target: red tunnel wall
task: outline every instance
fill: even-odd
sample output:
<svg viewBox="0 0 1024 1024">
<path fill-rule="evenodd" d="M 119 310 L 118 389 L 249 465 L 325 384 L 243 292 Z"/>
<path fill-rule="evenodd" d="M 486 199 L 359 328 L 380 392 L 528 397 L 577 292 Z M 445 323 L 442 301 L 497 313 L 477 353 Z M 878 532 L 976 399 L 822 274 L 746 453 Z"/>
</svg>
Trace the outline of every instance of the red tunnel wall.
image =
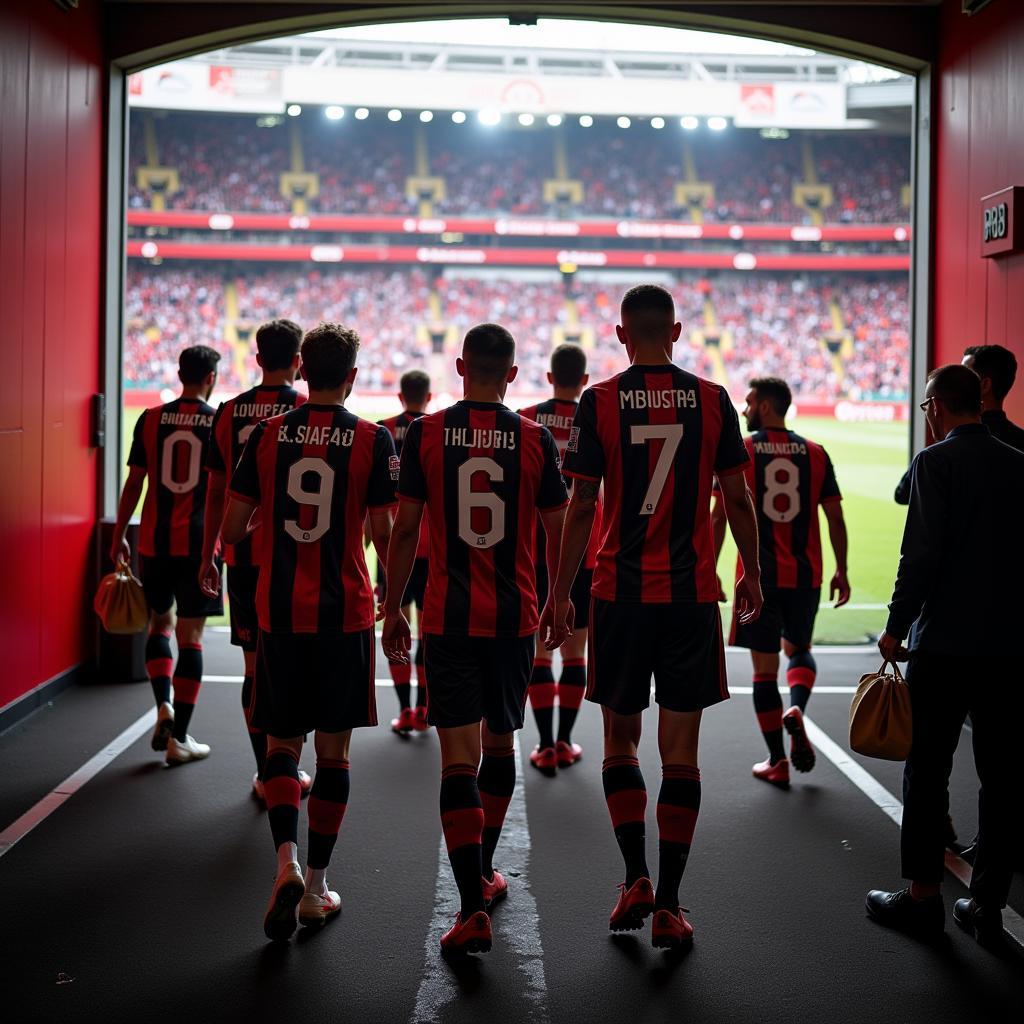
<svg viewBox="0 0 1024 1024">
<path fill-rule="evenodd" d="M 90 448 L 90 396 L 97 390 L 100 362 L 104 89 L 99 0 L 81 0 L 80 8 L 65 13 L 49 0 L 5 0 L 0 7 L 0 66 L 3 83 L 3 107 L 0 119 L 0 529 L 3 563 L 0 573 L 0 632 L 4 663 L 0 678 L 0 707 L 87 660 L 92 652 L 92 627 L 87 614 L 92 539 L 97 507 L 97 452 Z"/>
<path fill-rule="evenodd" d="M 1009 185 L 1024 185 L 1024 7 L 1014 0 L 997 0 L 970 19 L 960 13 L 960 0 L 947 0 L 942 12 L 936 110 L 935 245 L 933 298 L 934 318 L 933 366 L 959 360 L 966 344 L 998 343 L 1014 350 L 1021 367 L 1016 385 L 1007 402 L 1008 415 L 1019 422 L 1024 421 L 1024 253 L 989 259 L 980 257 L 980 198 Z"/>
</svg>

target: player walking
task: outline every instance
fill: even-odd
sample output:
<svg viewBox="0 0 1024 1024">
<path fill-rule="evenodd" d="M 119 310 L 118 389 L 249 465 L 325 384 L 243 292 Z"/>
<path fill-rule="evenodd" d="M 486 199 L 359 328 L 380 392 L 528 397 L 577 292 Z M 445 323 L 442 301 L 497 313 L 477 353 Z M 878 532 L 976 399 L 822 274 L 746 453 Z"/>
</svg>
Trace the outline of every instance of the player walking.
<svg viewBox="0 0 1024 1024">
<path fill-rule="evenodd" d="M 493 867 L 493 856 L 516 781 L 513 732 L 521 727 L 538 626 L 534 571 L 535 515 L 539 508 L 547 537 L 548 564 L 555 567 L 566 496 L 554 440 L 547 429 L 521 417 L 502 405 L 508 384 L 516 377 L 515 342 L 507 330 L 495 324 L 482 324 L 468 331 L 456 369 L 464 379 L 464 399 L 443 411 L 419 419 L 408 429 L 403 450 L 399 488 L 400 505 L 388 557 L 388 586 L 382 644 L 388 658 L 407 660 L 412 633 L 399 604 L 412 568 L 424 505 L 430 530 L 430 562 L 423 627 L 429 695 L 428 718 L 438 731 L 442 761 L 440 819 L 462 905 L 453 926 L 440 940 L 447 955 L 489 951 L 492 940 L 488 909 L 507 894 L 507 882 Z"/>
<path fill-rule="evenodd" d="M 411 681 L 412 665 L 407 661 L 389 661 L 388 666 L 399 703 L 399 716 L 391 721 L 391 731 L 404 736 L 413 731 L 426 731 L 429 727 L 427 720 L 427 690 L 424 666 L 424 646 L 422 640 L 422 619 L 428 568 L 429 536 L 426 519 L 422 525 L 411 576 L 403 598 L 402 610 L 407 619 L 411 619 L 411 609 L 415 605 L 420 636 L 414 659 L 417 677 L 417 688 L 415 704 L 411 700 Z M 400 458 L 406 433 L 411 423 L 424 414 L 431 398 L 429 377 L 423 370 L 410 370 L 401 376 L 399 397 L 404 410 L 395 416 L 379 421 L 392 434 L 397 452 Z M 385 574 L 383 565 L 378 563 L 377 575 L 383 598 Z"/>
<path fill-rule="evenodd" d="M 146 482 L 147 488 L 139 536 L 140 570 L 151 619 L 146 647 L 146 665 L 159 713 L 151 744 L 155 751 L 166 751 L 167 764 L 181 764 L 207 757 L 211 748 L 187 734 L 203 677 L 203 635 L 206 616 L 222 614 L 222 600 L 204 594 L 197 583 L 203 541 L 206 475 L 203 471 L 215 411 L 207 402 L 216 381 L 219 353 L 205 345 L 185 348 L 179 355 L 179 378 L 183 387 L 180 399 L 145 411 L 137 422 L 128 460 L 129 474 L 121 494 L 110 553 L 111 561 L 130 560 L 130 549 L 124 534 Z M 170 641 L 172 633 L 176 633 L 179 655 L 175 666 Z M 172 673 L 174 698 L 171 704 Z"/>
<path fill-rule="evenodd" d="M 529 697 L 539 734 L 539 743 L 530 755 L 530 763 L 545 775 L 553 776 L 557 769 L 571 766 L 582 757 L 582 747 L 572 742 L 571 733 L 577 717 L 586 686 L 586 651 L 590 593 L 600 527 L 600 508 L 599 504 L 584 563 L 576 576 L 570 596 L 575 610 L 574 632 L 561 648 L 562 670 L 556 686 L 552 672 L 552 655 L 541 643 L 537 646 L 529 690 Z M 546 426 L 554 437 L 560 457 L 564 456 L 580 395 L 588 381 L 586 353 L 579 345 L 563 343 L 553 350 L 547 379 L 553 388 L 553 398 L 520 411 L 520 415 Z M 538 607 L 544 608 L 549 592 L 549 578 L 542 525 L 538 521 L 536 574 Z M 557 741 L 554 734 L 554 708 L 557 701 L 559 711 Z"/>
<path fill-rule="evenodd" d="M 257 594 L 259 632 L 251 720 L 267 734 L 267 755 L 263 778 L 268 815 L 277 854 L 277 876 L 264 921 L 264 932 L 271 940 L 288 940 L 299 922 L 316 927 L 340 910 L 340 897 L 327 885 L 326 872 L 347 805 L 349 793 L 349 751 L 352 729 L 377 724 L 374 685 L 374 603 L 360 537 L 367 512 L 378 557 L 386 556 L 398 463 L 388 430 L 355 417 L 343 406 L 354 381 L 359 335 L 340 324 L 323 323 L 306 334 L 301 347 L 301 370 L 310 388 L 308 403 L 255 426 L 233 476 L 222 532 L 225 543 L 238 544 L 259 520 L 254 556 L 260 565 Z M 308 863 L 304 878 L 296 859 L 300 786 L 298 766 L 304 735 L 315 731 L 316 771 L 309 799 Z"/>
<path fill-rule="evenodd" d="M 816 662 L 810 650 L 822 584 L 822 559 L 818 507 L 824 508 L 837 568 L 828 588 L 837 608 L 849 602 L 850 588 L 847 576 L 847 532 L 833 466 L 824 448 L 785 428 L 785 415 L 791 405 L 791 391 L 786 382 L 775 377 L 751 380 L 743 414 L 750 435 L 744 443 L 751 460 L 745 471 L 758 519 L 759 555 L 764 602 L 759 620 L 744 624 L 734 612 L 730 643 L 750 649 L 753 666 L 753 700 L 757 719 L 769 751 L 768 759 L 753 766 L 753 776 L 782 788 L 788 788 L 790 760 L 797 771 L 808 772 L 814 767 L 815 754 L 804 729 L 803 715 L 816 678 Z M 780 644 L 788 657 L 787 677 L 791 706 L 784 716 L 777 682 Z M 725 538 L 726 513 L 717 500 L 712 514 L 717 558 Z M 784 755 L 783 729 L 790 735 L 790 759 Z M 743 563 L 738 560 L 737 575 L 742 577 Z"/>
<path fill-rule="evenodd" d="M 257 362 L 263 373 L 261 384 L 220 405 L 215 417 L 206 463 L 208 477 L 202 562 L 199 572 L 199 584 L 205 594 L 215 598 L 220 592 L 221 578 L 215 562 L 227 490 L 245 442 L 259 422 L 281 414 L 301 403 L 303 397 L 292 387 L 298 368 L 301 327 L 290 320 L 280 319 L 261 324 L 256 333 Z M 241 700 L 257 769 L 252 780 L 253 794 L 262 801 L 265 797 L 262 776 L 266 758 L 266 734 L 255 727 L 249 719 L 251 705 L 258 630 L 256 595 L 259 566 L 254 559 L 254 538 L 248 536 L 237 545 L 225 545 L 223 554 L 226 564 L 232 644 L 243 649 L 244 673 Z M 307 794 L 313 781 L 306 772 L 299 771 L 302 792 Z"/>
<path fill-rule="evenodd" d="M 720 476 L 731 525 L 748 571 L 737 587 L 742 620 L 756 620 L 762 601 L 758 579 L 756 522 L 742 473 L 747 458 L 734 409 L 725 390 L 672 364 L 672 347 L 681 332 L 670 293 L 657 285 L 638 285 L 623 297 L 617 334 L 632 363 L 626 371 L 583 392 L 562 470 L 576 481 L 565 525 L 559 569 L 540 627 L 549 649 L 556 648 L 572 633 L 571 582 L 586 550 L 601 480 L 605 487 L 604 516 L 592 590 L 587 698 L 602 705 L 604 720 L 603 784 L 615 835 L 625 863 L 625 879 L 608 926 L 614 931 L 638 929 L 653 910 L 652 942 L 656 947 L 675 948 L 692 941 L 693 930 L 679 906 L 678 890 L 690 849 L 701 798 L 698 740 L 702 709 L 728 698 L 709 511 L 713 474 Z M 658 737 L 663 777 L 658 799 L 659 877 L 655 893 L 645 855 L 646 790 L 637 755 L 643 711 L 649 704 L 652 674 L 659 711 Z"/>
</svg>

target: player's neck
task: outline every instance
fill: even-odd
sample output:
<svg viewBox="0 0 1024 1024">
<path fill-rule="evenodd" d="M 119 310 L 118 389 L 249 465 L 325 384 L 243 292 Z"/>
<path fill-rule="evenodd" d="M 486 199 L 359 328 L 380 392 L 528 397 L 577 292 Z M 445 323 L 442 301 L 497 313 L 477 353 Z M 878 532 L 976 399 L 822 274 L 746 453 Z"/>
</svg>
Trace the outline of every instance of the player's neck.
<svg viewBox="0 0 1024 1024">
<path fill-rule="evenodd" d="M 308 400 L 310 404 L 317 405 L 324 405 L 328 406 L 333 405 L 344 407 L 345 401 L 347 397 L 347 387 L 340 389 L 321 390 L 310 388 Z"/>
<path fill-rule="evenodd" d="M 404 412 L 413 416 L 422 416 L 425 412 L 424 407 L 408 403 L 404 407 Z"/>
<path fill-rule="evenodd" d="M 570 402 L 574 402 L 578 400 L 580 392 L 578 388 L 574 388 L 554 387 L 553 392 L 553 397 L 555 401 Z"/>
<path fill-rule="evenodd" d="M 631 364 L 644 366 L 667 365 L 672 365 L 671 350 L 671 343 L 663 341 L 655 341 L 644 343 L 636 343 L 633 348 Z"/>
<path fill-rule="evenodd" d="M 180 399 L 194 401 L 206 401 L 208 396 L 205 392 L 205 387 L 201 385 L 183 385 Z"/>
<path fill-rule="evenodd" d="M 989 412 L 1003 412 L 1003 402 L 994 398 L 987 398 L 983 396 L 982 401 L 982 413 Z"/>
<path fill-rule="evenodd" d="M 294 383 L 294 376 L 291 369 L 283 370 L 264 372 L 260 386 L 263 387 L 279 387 L 287 385 L 290 386 Z"/>
<path fill-rule="evenodd" d="M 786 431 L 786 427 L 784 418 L 778 417 L 771 417 L 773 418 L 763 417 L 761 425 L 762 429 L 769 430 Z"/>
<path fill-rule="evenodd" d="M 504 394 L 498 385 L 474 382 L 464 378 L 464 390 L 463 401 L 497 404 L 502 404 L 504 400 Z"/>
</svg>

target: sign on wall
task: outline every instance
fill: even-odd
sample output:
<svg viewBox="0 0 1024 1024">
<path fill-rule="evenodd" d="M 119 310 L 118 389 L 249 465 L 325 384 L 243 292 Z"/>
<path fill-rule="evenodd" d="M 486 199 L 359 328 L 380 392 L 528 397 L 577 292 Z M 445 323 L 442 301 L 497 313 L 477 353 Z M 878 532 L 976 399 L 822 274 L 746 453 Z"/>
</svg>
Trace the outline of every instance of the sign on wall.
<svg viewBox="0 0 1024 1024">
<path fill-rule="evenodd" d="M 1024 231 L 1020 230 L 1019 222 L 1024 216 L 1024 187 L 1013 186 L 983 197 L 980 201 L 979 225 L 981 238 L 981 255 L 987 258 L 1013 253 L 1024 247 Z M 1021 215 L 1017 218 L 1015 212 Z"/>
</svg>

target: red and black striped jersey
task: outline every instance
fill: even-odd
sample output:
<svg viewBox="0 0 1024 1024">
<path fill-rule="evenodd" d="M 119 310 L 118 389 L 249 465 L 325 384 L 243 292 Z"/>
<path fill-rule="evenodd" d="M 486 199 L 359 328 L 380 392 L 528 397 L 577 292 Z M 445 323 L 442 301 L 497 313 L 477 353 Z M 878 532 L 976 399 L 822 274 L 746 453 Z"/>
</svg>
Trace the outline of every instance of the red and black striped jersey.
<svg viewBox="0 0 1024 1024">
<path fill-rule="evenodd" d="M 411 412 L 404 410 L 395 416 L 378 421 L 380 425 L 386 427 L 393 437 L 397 454 L 401 457 L 404 441 L 408 428 L 414 421 L 422 416 L 423 412 Z M 429 531 L 426 519 L 422 520 L 416 553 L 417 558 L 429 558 Z"/>
<path fill-rule="evenodd" d="M 180 398 L 164 405 L 145 410 L 137 422 L 128 459 L 128 466 L 144 469 L 147 474 L 147 489 L 143 507 L 139 540 L 139 554 L 149 556 L 201 557 L 202 551 L 206 489 L 207 480 L 203 467 L 207 456 L 215 410 L 203 400 Z"/>
<path fill-rule="evenodd" d="M 763 587 L 792 588 L 818 588 L 822 581 L 822 554 L 818 510 L 819 505 L 841 501 L 841 495 L 830 458 L 823 447 L 786 429 L 763 429 L 749 436 L 744 443 L 752 461 L 745 468 L 748 485 L 753 496 L 758 522 L 761 581 Z M 738 561 L 737 575 L 742 574 L 742 564 Z"/>
<path fill-rule="evenodd" d="M 595 482 L 604 480 L 605 504 L 592 594 L 606 601 L 654 603 L 715 602 L 718 593 L 710 518 L 710 499 L 714 475 L 741 471 L 748 461 L 735 410 L 725 389 L 672 365 L 637 365 L 583 392 L 562 468 L 567 476 Z"/>
<path fill-rule="evenodd" d="M 554 437 L 560 460 L 564 457 L 578 405 L 576 401 L 561 400 L 553 398 L 520 410 L 519 414 L 548 428 Z M 600 534 L 601 506 L 598 502 L 595 511 L 595 517 L 590 539 L 584 561 L 584 566 L 589 569 L 594 569 Z M 538 519 L 537 532 L 537 565 L 546 564 L 545 536 L 542 525 Z M 567 478 L 567 487 L 571 488 L 571 479 Z"/>
<path fill-rule="evenodd" d="M 525 636 L 536 632 L 539 623 L 535 575 L 535 510 L 554 510 L 568 501 L 551 432 L 496 403 L 461 401 L 444 410 L 418 419 L 408 430 L 403 451 L 398 492 L 400 499 L 425 504 L 430 533 L 430 560 L 423 621 L 423 632 L 448 636 L 501 637 Z"/>
<path fill-rule="evenodd" d="M 368 509 L 393 506 L 399 462 L 388 430 L 357 417 L 341 406 L 308 403 L 257 425 L 249 438 L 232 478 L 230 496 L 258 508 L 262 526 L 256 537 L 254 560 L 260 567 L 257 595 L 257 613 L 262 631 L 288 633 L 353 632 L 373 627 L 374 615 L 373 593 L 363 553 L 362 528 Z"/>
<path fill-rule="evenodd" d="M 226 485 L 230 488 L 232 475 L 248 438 L 258 423 L 288 411 L 305 401 L 305 397 L 289 385 L 265 385 L 261 384 L 220 405 L 214 419 L 211 441 L 207 455 L 206 466 L 209 471 L 226 473 Z M 253 551 L 254 535 L 252 534 L 236 545 L 224 545 L 224 558 L 227 565 L 248 566 L 253 565 Z"/>
</svg>

